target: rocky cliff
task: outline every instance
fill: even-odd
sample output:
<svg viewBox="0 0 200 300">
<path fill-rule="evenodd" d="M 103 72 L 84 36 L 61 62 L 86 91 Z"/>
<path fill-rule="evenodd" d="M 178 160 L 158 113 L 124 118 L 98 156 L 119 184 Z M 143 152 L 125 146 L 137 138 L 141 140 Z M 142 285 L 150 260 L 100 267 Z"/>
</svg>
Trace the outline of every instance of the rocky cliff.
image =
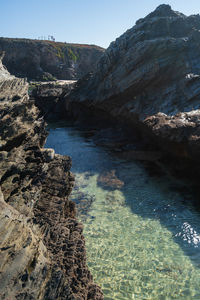
<svg viewBox="0 0 200 300">
<path fill-rule="evenodd" d="M 103 299 L 100 288 L 94 284 L 86 263 L 85 241 L 82 233 L 83 228 L 76 218 L 75 204 L 67 199 L 74 183 L 74 178 L 70 171 L 71 163 L 70 157 L 55 154 L 53 149 L 44 149 L 43 146 L 47 135 L 43 118 L 39 118 L 39 110 L 28 96 L 28 85 L 26 81 L 9 75 L 0 62 L 0 198 L 0 299 L 30 299 Z"/>
<path fill-rule="evenodd" d="M 76 88 L 66 100 L 66 109 L 73 112 L 77 111 L 78 107 L 90 109 L 93 112 L 101 111 L 101 115 L 108 113 L 109 115 L 132 124 L 134 129 L 136 127 L 146 134 L 157 139 L 158 135 L 161 136 L 161 131 L 155 131 L 155 123 L 162 116 L 162 122 L 159 123 L 165 131 L 170 130 L 161 144 L 164 148 L 172 153 L 179 152 L 174 150 L 175 145 L 181 144 L 186 156 L 192 159 L 191 151 L 188 150 L 189 137 L 193 137 L 195 127 L 195 139 L 192 138 L 194 144 L 199 140 L 199 130 L 196 130 L 200 124 L 197 121 L 198 112 L 174 117 L 169 117 L 180 112 L 188 112 L 200 108 L 200 16 L 194 15 L 188 17 L 179 12 L 173 11 L 169 5 L 160 5 L 156 10 L 144 18 L 137 21 L 135 26 L 127 31 L 114 42 L 112 42 L 99 61 L 95 72 L 89 75 L 78 82 Z M 176 127 L 180 129 L 179 133 L 183 131 L 183 127 L 188 127 L 191 118 L 192 125 L 181 138 L 173 140 L 171 133 L 172 128 Z M 150 120 L 144 122 L 144 119 L 159 112 L 167 114 L 166 118 L 161 114 Z M 169 118 L 173 124 L 173 126 L 169 126 Z M 168 144 L 169 138 L 174 142 Z M 170 150 L 169 147 L 172 143 L 173 147 Z"/>
<path fill-rule="evenodd" d="M 5 51 L 5 56 L 3 62 L 11 74 L 20 77 L 26 77 L 30 80 L 50 80 L 54 79 L 75 80 L 80 78 L 90 71 L 93 71 L 96 63 L 104 51 L 104 49 L 95 45 L 73 44 L 63 43 L 50 41 L 46 41 L 26 39 L 0 38 L 0 51 Z"/>
</svg>

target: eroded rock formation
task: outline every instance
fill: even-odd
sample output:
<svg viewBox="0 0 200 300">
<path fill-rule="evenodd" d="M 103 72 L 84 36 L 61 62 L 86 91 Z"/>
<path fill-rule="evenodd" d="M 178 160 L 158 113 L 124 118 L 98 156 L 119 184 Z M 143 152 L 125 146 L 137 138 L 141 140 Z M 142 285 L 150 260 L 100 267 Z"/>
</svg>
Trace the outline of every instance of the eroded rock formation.
<svg viewBox="0 0 200 300">
<path fill-rule="evenodd" d="M 160 5 L 156 10 L 144 18 L 137 21 L 135 26 L 127 31 L 114 42 L 113 41 L 99 61 L 95 72 L 78 81 L 77 86 L 66 100 L 66 109 L 75 115 L 79 107 L 80 113 L 85 108 L 93 113 L 97 113 L 101 115 L 106 114 L 126 123 L 132 126 L 133 130 L 137 128 L 147 136 L 154 137 L 154 142 L 158 140 L 158 135 L 163 137 L 163 132 L 167 132 L 168 138 L 165 139 L 166 144 L 163 148 L 167 149 L 169 145 L 167 141 L 174 138 L 181 145 L 180 150 L 186 153 L 188 149 L 183 149 L 187 144 L 191 146 L 199 139 L 199 123 L 198 121 L 199 111 L 179 116 L 169 117 L 180 112 L 188 112 L 200 109 L 200 54 L 199 50 L 200 46 L 200 15 L 193 15 L 188 17 L 178 12 L 173 11 L 169 5 Z M 155 125 L 156 119 L 163 129 L 158 132 Z M 159 112 L 169 115 L 170 116 L 157 115 L 149 119 L 149 117 Z M 177 127 L 179 138 L 174 136 L 174 127 Z M 191 126 L 195 136 L 192 139 L 193 134 L 184 134 L 190 132 Z M 178 151 L 169 151 L 177 155 Z M 192 157 L 192 152 L 190 151 L 188 157 Z M 166 124 L 162 123 L 165 118 Z M 144 121 L 147 117 L 149 121 Z M 192 118 L 192 121 L 187 121 Z M 180 138 L 182 132 L 183 136 Z"/>
<path fill-rule="evenodd" d="M 71 80 L 76 80 L 80 78 L 88 72 L 93 70 L 98 60 L 104 51 L 104 49 L 95 45 L 73 44 L 57 42 L 26 39 L 0 38 L 0 51 L 5 51 L 5 56 L 3 62 L 11 74 L 20 77 L 26 77 L 30 80 L 43 80 L 43 81 L 56 79 Z"/>
<path fill-rule="evenodd" d="M 52 299 L 103 299 L 102 293 L 99 287 L 94 284 L 86 263 L 85 241 L 82 232 L 82 225 L 77 221 L 74 203 L 67 198 L 74 184 L 74 178 L 70 171 L 71 159 L 67 156 L 62 156 L 55 154 L 54 149 L 42 149 L 47 135 L 43 118 L 39 118 L 39 110 L 28 96 L 28 83 L 23 79 L 19 79 L 9 75 L 0 62 L 0 185 L 0 299 L 4 300 L 11 299 Z"/>
<path fill-rule="evenodd" d="M 169 116 L 163 113 L 159 113 L 155 115 L 149 117 L 145 119 L 144 123 L 150 131 L 149 132 L 154 140 L 155 138 L 158 144 L 159 142 L 160 147 L 163 148 L 171 153 L 184 159 L 188 159 L 192 161 L 200 162 L 200 110 L 196 110 L 189 112 L 181 113 L 171 116 Z"/>
</svg>

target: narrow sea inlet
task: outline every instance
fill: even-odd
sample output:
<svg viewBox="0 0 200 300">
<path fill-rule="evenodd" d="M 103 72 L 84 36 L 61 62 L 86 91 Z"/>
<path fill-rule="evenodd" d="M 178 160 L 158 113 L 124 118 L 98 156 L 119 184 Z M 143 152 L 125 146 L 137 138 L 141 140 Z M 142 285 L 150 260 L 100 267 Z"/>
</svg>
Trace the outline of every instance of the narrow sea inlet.
<svg viewBox="0 0 200 300">
<path fill-rule="evenodd" d="M 75 175 L 76 184 L 71 197 L 77 204 L 79 219 L 84 223 L 84 234 L 86 241 L 88 264 L 95 281 L 103 288 L 105 300 L 148 299 L 157 300 L 174 299 L 200 299 L 200 213 L 192 206 L 193 195 L 186 190 L 180 183 L 164 173 L 156 171 L 152 163 L 130 159 L 126 159 L 125 147 L 112 147 L 99 145 L 94 138 L 95 130 L 81 130 L 77 127 L 67 124 L 49 124 L 49 134 L 46 144 L 46 148 L 54 148 L 57 153 L 72 156 L 72 171 Z M 130 149 L 135 147 L 131 144 Z"/>
</svg>

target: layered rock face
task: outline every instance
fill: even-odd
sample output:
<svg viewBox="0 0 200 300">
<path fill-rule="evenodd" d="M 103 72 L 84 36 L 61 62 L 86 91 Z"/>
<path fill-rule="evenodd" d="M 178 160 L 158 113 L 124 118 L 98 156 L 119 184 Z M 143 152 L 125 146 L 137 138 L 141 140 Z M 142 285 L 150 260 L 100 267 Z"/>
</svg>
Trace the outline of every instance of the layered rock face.
<svg viewBox="0 0 200 300">
<path fill-rule="evenodd" d="M 21 79 L 15 78 L 16 77 L 10 75 L 6 68 L 5 69 L 2 63 L 2 60 L 5 54 L 3 51 L 1 54 L 0 52 L 0 97 L 1 101 L 9 100 L 13 101 L 17 100 L 21 98 L 25 98 L 27 95 L 27 90 L 28 84 L 25 79 Z"/>
<path fill-rule="evenodd" d="M 12 76 L 0 65 L 0 84 L 1 88 L 0 99 L 0 299 L 99 299 L 103 299 L 100 288 L 93 283 L 92 277 L 87 267 L 84 237 L 82 233 L 82 225 L 77 221 L 74 203 L 67 198 L 74 184 L 74 178 L 70 171 L 71 159 L 67 156 L 62 156 L 55 154 L 53 149 L 42 149 L 47 135 L 43 119 L 39 117 L 39 110 L 28 96 L 28 85 L 24 79 L 19 79 Z"/>
<path fill-rule="evenodd" d="M 200 88 L 200 15 L 193 15 L 188 17 L 178 12 L 173 11 L 169 5 L 161 5 L 153 12 L 146 17 L 137 21 L 135 26 L 126 32 L 114 42 L 109 47 L 101 58 L 97 66 L 96 72 L 77 82 L 77 87 L 66 100 L 66 109 L 73 112 L 79 107 L 84 107 L 88 108 L 92 111 L 101 111 L 101 114 L 107 113 L 112 116 L 124 121 L 128 122 L 138 127 L 143 131 L 148 128 L 145 133 L 151 133 L 156 139 L 155 130 L 155 126 L 151 127 L 150 122 L 143 122 L 146 118 L 159 112 L 172 116 L 180 112 L 187 112 L 200 108 Z M 181 127 L 188 126 L 187 118 L 182 118 L 177 123 L 182 123 Z M 198 122 L 196 123 L 193 118 L 193 126 L 199 127 Z M 170 117 L 166 117 L 168 124 Z M 168 126 L 169 131 L 171 132 L 171 126 Z"/>
<path fill-rule="evenodd" d="M 11 74 L 20 77 L 26 77 L 30 80 L 50 80 L 54 79 L 73 80 L 79 79 L 88 72 L 93 70 L 96 63 L 104 51 L 103 48 L 93 45 L 72 44 L 47 41 L 24 39 L 0 38 L 0 51 L 5 51 L 5 56 L 3 62 Z"/>
<path fill-rule="evenodd" d="M 185 110 L 191 110 L 199 106 L 198 99 L 200 91 L 200 55 L 199 51 L 200 41 L 200 15 L 187 17 L 182 14 L 175 12 L 167 5 L 161 5 L 152 13 L 145 18 L 138 21 L 135 26 L 124 34 L 111 44 L 99 61 L 96 72 L 90 78 L 79 84 L 79 88 L 74 95 L 71 96 L 71 100 L 108 110 L 114 115 L 132 115 L 135 113 L 142 117 L 156 113 L 160 111 L 165 113 L 172 114 Z"/>
</svg>

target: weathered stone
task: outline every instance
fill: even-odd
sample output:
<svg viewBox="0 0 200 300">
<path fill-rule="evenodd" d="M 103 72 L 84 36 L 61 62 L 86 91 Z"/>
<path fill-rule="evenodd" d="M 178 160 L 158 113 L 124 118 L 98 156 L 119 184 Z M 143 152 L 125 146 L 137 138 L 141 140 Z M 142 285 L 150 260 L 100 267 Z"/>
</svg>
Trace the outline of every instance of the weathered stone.
<svg viewBox="0 0 200 300">
<path fill-rule="evenodd" d="M 40 112 L 32 100 L 28 99 L 28 85 L 25 80 L 19 79 L 12 76 L 0 65 L 0 83 L 5 84 L 6 88 L 1 90 L 0 113 L 0 245 L 0 296 L 1 300 L 13 299 L 28 300 L 37 299 L 104 299 L 99 287 L 94 284 L 86 262 L 85 240 L 82 233 L 82 225 L 77 221 L 75 205 L 68 197 L 74 184 L 74 177 L 70 171 L 71 165 L 71 159 L 67 156 L 56 155 L 53 149 L 42 149 L 47 135 L 44 122 Z M 10 96 L 15 93 L 19 96 L 13 101 Z M 6 75 L 3 80 L 1 74 Z"/>
<path fill-rule="evenodd" d="M 41 149 L 41 151 L 43 155 L 46 162 L 49 162 L 53 160 L 55 156 L 55 152 L 54 149 L 49 149 L 45 148 L 47 149 Z"/>
<path fill-rule="evenodd" d="M 159 113 L 153 116 L 146 118 L 144 122 L 145 126 L 149 129 L 149 134 L 151 134 L 153 139 L 157 141 L 161 148 L 163 148 L 170 153 L 175 154 L 179 157 L 193 161 L 200 162 L 200 155 L 199 157 L 200 149 L 200 110 L 198 110 L 185 113 L 179 113 L 173 116 L 169 116 L 163 113 Z"/>
</svg>

